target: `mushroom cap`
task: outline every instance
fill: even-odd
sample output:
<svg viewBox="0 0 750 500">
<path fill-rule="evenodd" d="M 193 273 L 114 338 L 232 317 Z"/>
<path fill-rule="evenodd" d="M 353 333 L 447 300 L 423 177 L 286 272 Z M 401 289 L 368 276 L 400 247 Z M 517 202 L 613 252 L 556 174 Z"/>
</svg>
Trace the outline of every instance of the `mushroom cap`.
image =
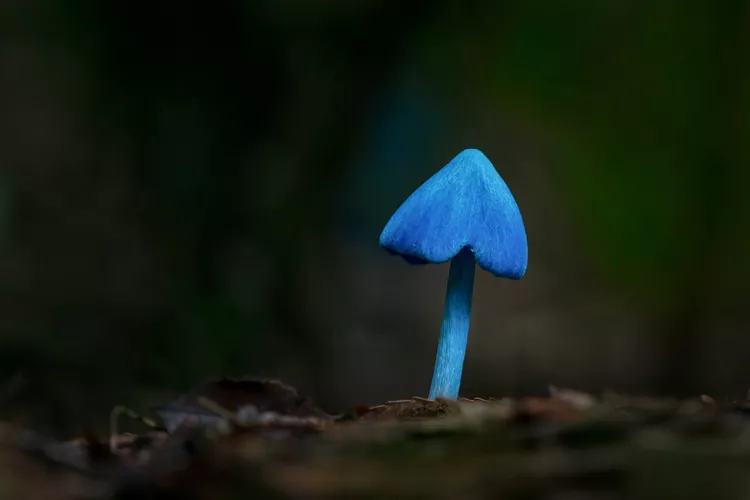
<svg viewBox="0 0 750 500">
<path fill-rule="evenodd" d="M 528 256 L 527 237 L 520 211 L 509 189 L 488 158 L 477 149 L 466 149 L 413 192 L 391 217 L 380 235 L 380 245 L 392 254 L 400 255 L 411 264 L 442 263 L 450 260 L 464 248 L 470 248 L 479 266 L 496 276 L 517 279 L 521 279 L 527 270 Z"/>
</svg>

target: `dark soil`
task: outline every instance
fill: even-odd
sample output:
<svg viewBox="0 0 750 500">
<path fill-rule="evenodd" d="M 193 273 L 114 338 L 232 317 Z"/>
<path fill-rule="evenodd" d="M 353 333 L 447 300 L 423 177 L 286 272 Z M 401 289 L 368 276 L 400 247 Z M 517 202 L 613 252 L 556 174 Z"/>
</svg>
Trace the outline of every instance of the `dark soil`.
<svg viewBox="0 0 750 500">
<path fill-rule="evenodd" d="M 434 401 L 419 398 L 357 408 L 343 415 L 328 415 L 290 387 L 274 380 L 221 380 L 208 382 L 183 398 L 154 409 L 154 418 L 141 417 L 122 407 L 113 412 L 113 434 L 107 438 L 89 436 L 61 444 L 8 424 L 0 425 L 0 499 L 232 499 L 397 498 L 594 500 L 639 499 L 738 499 L 750 496 L 750 409 L 744 401 L 720 403 L 704 395 L 690 400 L 638 398 L 613 394 L 593 395 L 551 388 L 551 396 L 521 399 Z M 119 420 L 128 416 L 143 421 L 143 434 L 118 434 Z"/>
</svg>

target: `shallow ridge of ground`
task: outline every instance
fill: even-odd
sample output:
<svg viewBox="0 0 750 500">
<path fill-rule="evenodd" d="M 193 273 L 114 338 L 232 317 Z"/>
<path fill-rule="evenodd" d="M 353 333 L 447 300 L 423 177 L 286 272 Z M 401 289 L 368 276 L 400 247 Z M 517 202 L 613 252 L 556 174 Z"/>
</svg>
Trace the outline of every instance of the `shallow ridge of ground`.
<svg viewBox="0 0 750 500">
<path fill-rule="evenodd" d="M 718 402 L 705 395 L 687 400 L 625 396 L 612 393 L 597 395 L 551 388 L 549 396 L 514 399 L 463 399 L 455 401 L 416 398 L 357 408 L 340 416 L 327 414 L 293 388 L 273 379 L 212 380 L 172 402 L 154 409 L 153 415 L 145 418 L 123 407 L 114 410 L 109 438 L 91 436 L 60 443 L 8 424 L 0 425 L 0 498 L 59 499 L 108 498 L 230 499 L 235 498 L 339 498 L 584 499 L 742 499 L 750 494 L 750 408 L 744 401 Z M 119 433 L 119 420 L 128 417 L 142 421 L 143 433 Z"/>
</svg>

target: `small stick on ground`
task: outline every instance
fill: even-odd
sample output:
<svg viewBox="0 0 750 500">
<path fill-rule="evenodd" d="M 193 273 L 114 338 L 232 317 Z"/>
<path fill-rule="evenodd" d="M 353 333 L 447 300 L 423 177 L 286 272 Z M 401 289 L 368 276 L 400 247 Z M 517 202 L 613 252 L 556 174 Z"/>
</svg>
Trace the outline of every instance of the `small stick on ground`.
<svg viewBox="0 0 750 500">
<path fill-rule="evenodd" d="M 114 407 L 110 414 L 110 430 L 109 445 L 111 453 L 118 454 L 119 430 L 119 419 L 123 415 L 140 422 L 152 429 L 161 429 L 160 425 L 152 419 L 141 415 L 129 408 L 124 406 L 119 405 Z"/>
</svg>

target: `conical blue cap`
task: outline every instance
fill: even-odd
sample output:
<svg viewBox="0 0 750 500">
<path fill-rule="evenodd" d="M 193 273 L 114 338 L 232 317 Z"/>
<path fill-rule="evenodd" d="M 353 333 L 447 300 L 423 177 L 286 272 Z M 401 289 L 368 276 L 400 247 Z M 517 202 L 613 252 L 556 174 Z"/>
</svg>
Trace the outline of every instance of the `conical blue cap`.
<svg viewBox="0 0 750 500">
<path fill-rule="evenodd" d="M 380 236 L 380 245 L 391 253 L 400 255 L 412 264 L 439 263 L 449 261 L 464 248 L 468 247 L 481 267 L 496 276 L 517 279 L 522 278 L 526 271 L 528 260 L 527 238 L 520 211 L 509 189 L 488 158 L 480 150 L 468 149 L 463 151 L 410 195 L 389 220 Z"/>
</svg>

